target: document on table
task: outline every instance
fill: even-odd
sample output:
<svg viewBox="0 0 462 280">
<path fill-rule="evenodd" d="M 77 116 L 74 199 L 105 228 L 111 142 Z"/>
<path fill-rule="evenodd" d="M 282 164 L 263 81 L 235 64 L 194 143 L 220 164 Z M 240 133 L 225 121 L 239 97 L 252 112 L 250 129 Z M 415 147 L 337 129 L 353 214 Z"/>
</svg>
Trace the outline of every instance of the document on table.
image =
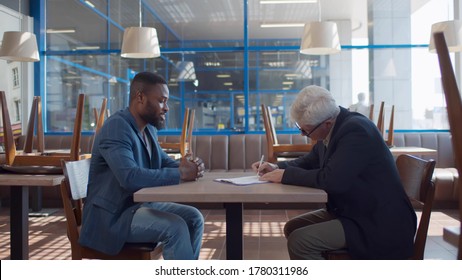
<svg viewBox="0 0 462 280">
<path fill-rule="evenodd" d="M 259 184 L 264 183 L 268 183 L 268 181 L 261 181 L 259 180 L 259 176 L 255 175 L 254 176 L 250 176 L 231 178 L 223 178 L 215 179 L 215 181 L 221 182 L 234 184 L 235 185 L 239 185 L 243 186 L 244 185 Z"/>
</svg>

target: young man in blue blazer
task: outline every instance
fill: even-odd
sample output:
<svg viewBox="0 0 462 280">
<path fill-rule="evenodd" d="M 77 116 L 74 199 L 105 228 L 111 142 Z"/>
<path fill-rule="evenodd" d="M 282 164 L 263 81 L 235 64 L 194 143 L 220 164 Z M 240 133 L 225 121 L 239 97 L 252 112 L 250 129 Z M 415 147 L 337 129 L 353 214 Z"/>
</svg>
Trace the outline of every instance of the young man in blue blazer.
<svg viewBox="0 0 462 280">
<path fill-rule="evenodd" d="M 178 162 L 171 159 L 161 148 L 157 140 L 157 130 L 165 127 L 165 116 L 168 111 L 169 92 L 166 81 L 159 75 L 148 72 L 141 72 L 136 75 L 130 85 L 130 100 L 128 108 L 118 111 L 107 120 L 96 137 L 92 153 L 87 196 L 83 211 L 83 219 L 79 243 L 84 246 L 89 247 L 107 254 L 117 254 L 126 242 L 163 242 L 163 259 L 198 259 L 200 250 L 204 223 L 202 214 L 194 207 L 173 203 L 154 202 L 150 203 L 134 203 L 133 193 L 143 188 L 178 184 L 182 181 L 191 181 L 201 177 L 204 171 L 204 165 L 200 159 L 190 160 L 185 157 Z"/>
<path fill-rule="evenodd" d="M 416 215 L 401 183 L 394 159 L 376 126 L 367 117 L 338 106 L 330 93 L 326 89 L 316 86 L 308 86 L 300 92 L 291 108 L 291 117 L 298 125 L 302 134 L 317 142 L 310 153 L 293 161 L 280 162 L 276 164 L 264 163 L 260 169 L 263 174 L 260 179 L 287 184 L 312 187 L 325 190 L 329 196 L 326 208 L 304 214 L 289 221 L 285 226 L 284 232 L 288 240 L 288 248 L 291 259 L 322 259 L 322 251 L 347 248 L 350 255 L 357 259 L 406 259 L 412 256 L 414 235 L 416 228 Z M 259 162 L 252 164 L 256 171 L 259 167 Z"/>
</svg>

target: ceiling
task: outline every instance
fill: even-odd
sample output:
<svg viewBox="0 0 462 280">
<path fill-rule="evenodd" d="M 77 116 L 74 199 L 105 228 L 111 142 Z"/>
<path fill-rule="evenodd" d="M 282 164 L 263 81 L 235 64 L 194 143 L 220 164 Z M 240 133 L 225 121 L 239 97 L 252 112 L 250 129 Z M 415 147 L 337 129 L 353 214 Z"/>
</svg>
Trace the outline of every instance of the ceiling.
<svg viewBox="0 0 462 280">
<path fill-rule="evenodd" d="M 160 41 L 176 41 L 242 40 L 244 35 L 244 6 L 242 0 L 143 0 L 143 26 L 157 27 Z M 259 24 L 288 23 L 303 23 L 311 21 L 317 21 L 319 17 L 319 3 L 291 4 L 273 4 L 267 5 L 261 4 L 259 0 L 248 0 L 248 35 L 250 39 L 300 39 L 304 27 L 261 28 Z M 105 37 L 107 32 L 107 27 L 103 18 L 97 15 L 83 1 L 75 0 L 47 0 L 48 15 L 47 28 L 74 28 L 77 32 L 58 36 L 87 44 L 95 44 Z M 346 21 L 351 27 L 353 38 L 367 38 L 367 0 L 321 0 L 321 16 L 322 20 Z M 139 6 L 137 0 L 111 0 L 109 11 L 111 19 L 122 28 L 139 25 Z M 122 32 L 119 28 L 112 26 L 111 31 L 111 43 L 120 45 Z M 106 14 L 106 0 L 90 0 L 96 9 Z"/>
<path fill-rule="evenodd" d="M 157 27 L 161 44 L 170 43 L 169 47 L 179 47 L 180 41 L 242 40 L 244 36 L 244 0 L 142 0 L 143 5 L 143 26 Z M 410 2 L 392 0 L 319 0 L 315 3 L 295 4 L 273 4 L 267 5 L 261 4 L 259 0 L 248 0 L 248 35 L 250 39 L 297 39 L 301 37 L 303 31 L 303 27 L 260 28 L 260 24 L 282 23 L 303 23 L 320 19 L 325 20 L 339 21 L 348 26 L 339 31 L 342 41 L 342 33 L 350 33 L 346 38 L 354 40 L 359 38 L 363 43 L 368 34 L 368 5 L 374 4 L 374 12 L 384 13 L 401 10 L 400 6 L 408 6 Z M 103 38 L 107 37 L 107 25 L 105 20 L 94 12 L 85 2 L 89 2 L 103 15 L 108 14 L 113 21 L 118 27 L 111 25 L 110 30 L 110 48 L 119 49 L 123 34 L 122 28 L 139 25 L 139 0 L 47 0 L 47 28 L 72 28 L 77 31 L 72 34 L 49 35 L 70 42 L 75 45 L 91 45 L 105 43 Z M 2 0 L 2 4 L 17 11 L 21 2 L 21 12 L 29 14 L 29 0 Z M 412 13 L 431 0 L 410 0 Z"/>
</svg>

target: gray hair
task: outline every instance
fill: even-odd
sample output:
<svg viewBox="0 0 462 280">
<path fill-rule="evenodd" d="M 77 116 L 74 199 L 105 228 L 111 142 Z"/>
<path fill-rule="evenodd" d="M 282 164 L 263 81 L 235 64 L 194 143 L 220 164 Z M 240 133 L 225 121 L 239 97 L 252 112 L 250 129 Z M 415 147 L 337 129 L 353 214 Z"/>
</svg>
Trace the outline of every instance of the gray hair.
<svg viewBox="0 0 462 280">
<path fill-rule="evenodd" d="M 330 118 L 336 117 L 339 113 L 340 109 L 336 104 L 336 102 L 328 90 L 318 86 L 312 85 L 304 88 L 300 91 L 291 107 L 290 114 L 292 120 L 302 125 L 316 125 Z"/>
</svg>

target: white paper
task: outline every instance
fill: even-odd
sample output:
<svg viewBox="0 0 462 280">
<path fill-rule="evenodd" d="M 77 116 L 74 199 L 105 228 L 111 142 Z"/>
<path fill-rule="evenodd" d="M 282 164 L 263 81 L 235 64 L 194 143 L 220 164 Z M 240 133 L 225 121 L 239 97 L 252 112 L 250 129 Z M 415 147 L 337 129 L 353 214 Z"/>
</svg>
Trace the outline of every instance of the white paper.
<svg viewBox="0 0 462 280">
<path fill-rule="evenodd" d="M 255 184 L 268 183 L 268 181 L 261 181 L 259 180 L 259 176 L 255 175 L 254 176 L 250 176 L 231 178 L 223 178 L 215 179 L 215 181 L 229 183 L 236 185 L 248 185 Z"/>
</svg>

